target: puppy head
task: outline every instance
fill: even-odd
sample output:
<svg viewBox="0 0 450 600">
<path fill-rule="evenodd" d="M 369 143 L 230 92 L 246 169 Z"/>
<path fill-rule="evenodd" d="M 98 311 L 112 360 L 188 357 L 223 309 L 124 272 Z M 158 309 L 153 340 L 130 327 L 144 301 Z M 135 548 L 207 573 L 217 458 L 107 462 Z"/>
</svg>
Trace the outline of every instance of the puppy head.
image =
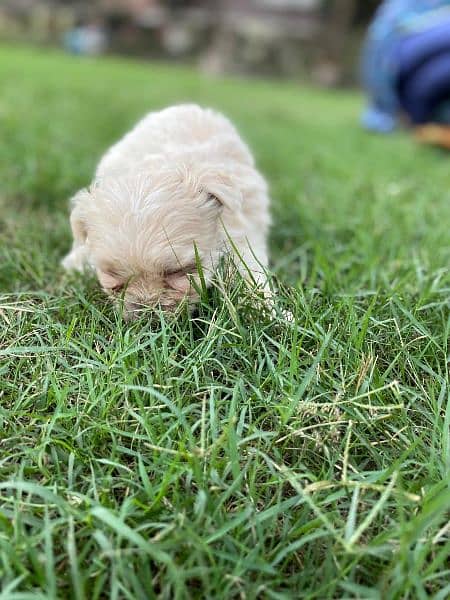
<svg viewBox="0 0 450 600">
<path fill-rule="evenodd" d="M 183 301 L 193 304 L 199 299 L 193 282 L 200 283 L 196 263 L 200 260 L 205 280 L 209 283 L 224 247 L 224 232 L 221 221 L 225 211 L 240 212 L 240 194 L 233 186 L 230 178 L 218 170 L 205 169 L 198 171 L 184 166 L 178 167 L 163 167 L 150 175 L 142 174 L 98 181 L 89 191 L 82 191 L 75 197 L 71 220 L 72 229 L 76 244 L 83 247 L 90 264 L 95 270 L 102 288 L 112 298 L 124 298 L 126 316 L 137 316 L 142 309 L 157 306 L 172 311 Z"/>
</svg>

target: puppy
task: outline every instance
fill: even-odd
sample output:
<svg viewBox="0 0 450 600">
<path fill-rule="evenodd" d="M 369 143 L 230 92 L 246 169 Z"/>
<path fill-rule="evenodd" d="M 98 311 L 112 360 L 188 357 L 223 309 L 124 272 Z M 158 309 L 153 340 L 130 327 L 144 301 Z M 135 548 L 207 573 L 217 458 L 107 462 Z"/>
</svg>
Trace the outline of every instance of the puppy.
<svg viewBox="0 0 450 600">
<path fill-rule="evenodd" d="M 193 281 L 200 283 L 197 265 L 200 261 L 206 285 L 210 284 L 221 257 L 232 254 L 237 267 L 246 278 L 265 286 L 265 269 L 268 263 L 267 236 L 270 223 L 268 189 L 265 181 L 256 169 L 252 155 L 232 124 L 222 114 L 194 105 L 180 105 L 149 114 L 116 144 L 109 149 L 99 163 L 92 185 L 76 194 L 72 201 L 71 226 L 74 240 L 72 250 L 62 262 L 67 270 L 93 268 L 104 291 L 111 297 L 123 296 L 126 317 L 136 316 L 141 308 L 158 306 L 173 311 L 183 299 L 194 305 L 199 298 Z"/>
</svg>

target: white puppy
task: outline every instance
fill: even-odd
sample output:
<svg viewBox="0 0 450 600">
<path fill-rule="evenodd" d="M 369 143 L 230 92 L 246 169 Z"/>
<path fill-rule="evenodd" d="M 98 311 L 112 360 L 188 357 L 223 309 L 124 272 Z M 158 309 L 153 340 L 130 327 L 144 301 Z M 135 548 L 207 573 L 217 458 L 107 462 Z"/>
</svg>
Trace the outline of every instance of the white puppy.
<svg viewBox="0 0 450 600">
<path fill-rule="evenodd" d="M 94 269 L 105 292 L 112 297 L 123 294 L 127 316 L 133 316 L 141 307 L 158 306 L 172 311 L 185 297 L 193 305 L 198 298 L 191 277 L 198 282 L 197 261 L 201 262 L 205 280 L 208 285 L 223 254 L 234 254 L 236 264 L 244 276 L 264 286 L 267 261 L 267 235 L 270 222 L 268 189 L 265 181 L 255 168 L 253 157 L 233 126 L 225 117 L 211 110 L 192 105 L 180 105 L 149 114 L 129 133 L 109 150 L 99 163 L 93 184 L 74 196 L 71 224 L 74 239 L 73 248 L 63 262 L 64 268 L 81 270 L 87 265 Z"/>
</svg>

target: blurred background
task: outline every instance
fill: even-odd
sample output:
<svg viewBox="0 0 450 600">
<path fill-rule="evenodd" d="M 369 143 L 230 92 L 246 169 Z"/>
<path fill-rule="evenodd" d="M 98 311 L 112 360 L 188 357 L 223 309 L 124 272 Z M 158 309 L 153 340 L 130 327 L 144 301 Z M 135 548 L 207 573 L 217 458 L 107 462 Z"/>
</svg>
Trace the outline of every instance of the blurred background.
<svg viewBox="0 0 450 600">
<path fill-rule="evenodd" d="M 368 24 L 380 2 L 376 0 L 89 0 L 3 0 L 0 4 L 0 41 L 7 41 L 64 47 L 69 52 L 81 55 L 120 54 L 147 58 L 180 61 L 198 65 L 206 72 L 217 74 L 232 74 L 308 79 L 318 84 L 331 87 L 356 83 L 358 76 L 359 49 Z"/>
</svg>

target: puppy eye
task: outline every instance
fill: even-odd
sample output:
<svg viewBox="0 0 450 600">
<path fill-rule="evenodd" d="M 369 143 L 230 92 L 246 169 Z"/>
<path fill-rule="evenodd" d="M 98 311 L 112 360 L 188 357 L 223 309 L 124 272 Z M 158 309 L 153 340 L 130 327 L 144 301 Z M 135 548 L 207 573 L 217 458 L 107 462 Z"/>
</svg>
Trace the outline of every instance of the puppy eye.
<svg viewBox="0 0 450 600">
<path fill-rule="evenodd" d="M 113 271 L 109 271 L 103 270 L 97 268 L 97 273 L 99 281 L 102 287 L 106 290 L 110 292 L 115 293 L 120 292 L 123 288 L 126 282 L 125 282 L 123 277 Z"/>
<path fill-rule="evenodd" d="M 174 278 L 181 277 L 186 275 L 186 272 L 183 270 L 177 270 L 171 271 L 173 270 L 169 270 L 164 273 L 164 278 Z"/>
<path fill-rule="evenodd" d="M 164 277 L 181 277 L 186 276 L 190 274 L 194 274 L 197 270 L 197 266 L 196 263 L 191 263 L 181 268 L 173 269 L 174 270 L 169 269 L 164 272 Z"/>
</svg>

